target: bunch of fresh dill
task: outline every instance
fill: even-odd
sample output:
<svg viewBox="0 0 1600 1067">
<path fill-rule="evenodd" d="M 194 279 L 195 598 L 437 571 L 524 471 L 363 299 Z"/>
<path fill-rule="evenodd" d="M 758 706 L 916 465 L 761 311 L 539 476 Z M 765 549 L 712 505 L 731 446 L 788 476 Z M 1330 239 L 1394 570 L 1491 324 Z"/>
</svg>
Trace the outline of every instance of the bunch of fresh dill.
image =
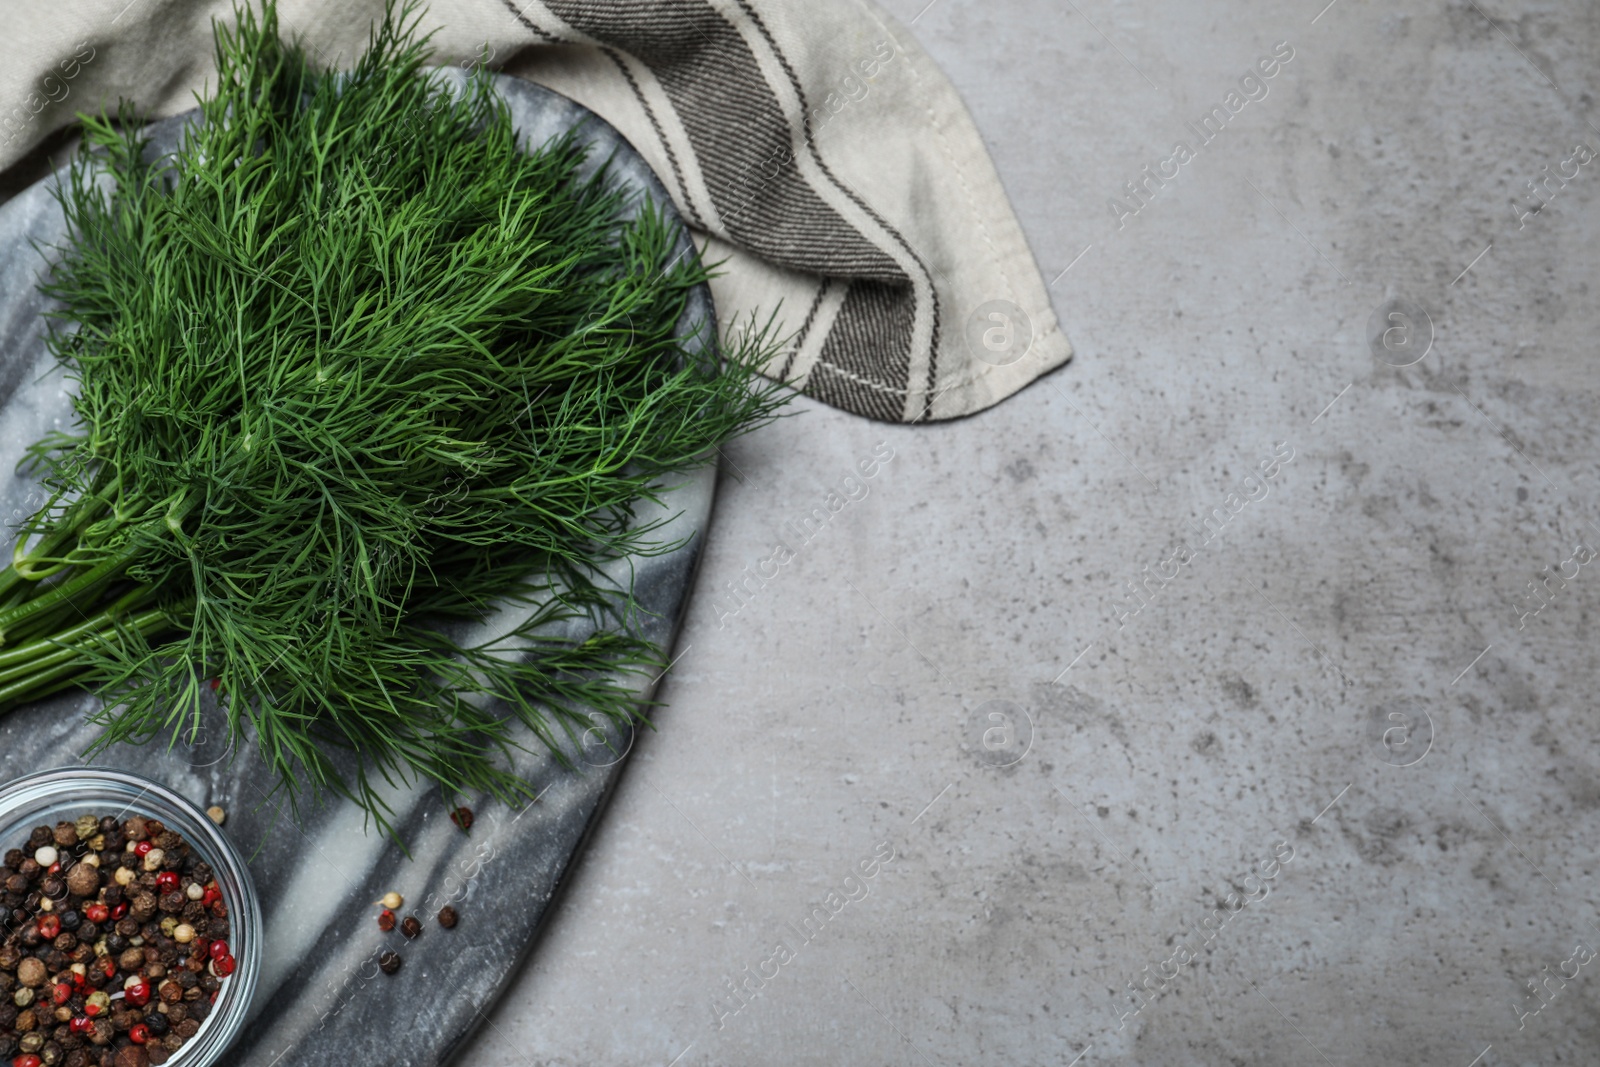
<svg viewBox="0 0 1600 1067">
<path fill-rule="evenodd" d="M 297 46 L 280 40 L 274 3 L 215 30 L 219 84 L 177 152 L 152 162 L 132 116 L 85 118 L 85 145 L 57 193 L 72 231 L 42 289 L 62 305 L 49 344 L 76 384 L 77 432 L 52 435 L 31 448 L 54 497 L 23 529 L 12 566 L 0 573 L 0 707 L 82 683 L 104 696 L 102 745 L 195 735 L 207 683 L 218 688 L 235 744 L 251 734 L 282 785 L 350 796 L 391 833 L 376 781 L 431 779 L 451 795 L 530 795 L 506 760 L 523 724 L 552 748 L 597 712 L 630 723 L 641 716 L 623 676 L 660 669 L 661 651 L 638 636 L 630 590 L 603 577 L 606 562 L 668 548 L 634 509 L 728 438 L 771 418 L 783 397 L 754 372 L 771 351 L 767 330 L 749 330 L 731 352 L 686 343 L 674 332 L 706 270 L 693 256 L 673 256 L 680 233 L 646 202 L 638 212 L 603 172 L 580 178 L 584 153 L 570 137 L 529 153 L 519 148 L 508 112 L 481 71 L 458 96 L 423 68 L 431 53 L 409 8 L 388 10 L 356 68 L 338 76 L 314 69 Z M 509 601 L 522 604 L 523 622 L 489 645 L 467 645 L 450 636 Z M 574 617 L 598 624 L 585 640 L 553 636 Z M 340 774 L 334 750 L 353 751 L 357 773 Z"/>
</svg>

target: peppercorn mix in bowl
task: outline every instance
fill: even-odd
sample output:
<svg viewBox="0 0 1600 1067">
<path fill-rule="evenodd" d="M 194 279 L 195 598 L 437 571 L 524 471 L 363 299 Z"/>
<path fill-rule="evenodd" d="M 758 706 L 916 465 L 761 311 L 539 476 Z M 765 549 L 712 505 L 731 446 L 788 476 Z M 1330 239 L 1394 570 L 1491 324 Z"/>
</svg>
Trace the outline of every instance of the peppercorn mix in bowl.
<svg viewBox="0 0 1600 1067">
<path fill-rule="evenodd" d="M 200 808 L 166 786 L 136 774 L 92 768 L 65 768 L 22 778 L 0 789 L 0 1062 L 17 1067 L 201 1067 L 215 1062 L 242 1027 L 260 967 L 261 915 L 246 866 L 229 841 Z"/>
</svg>

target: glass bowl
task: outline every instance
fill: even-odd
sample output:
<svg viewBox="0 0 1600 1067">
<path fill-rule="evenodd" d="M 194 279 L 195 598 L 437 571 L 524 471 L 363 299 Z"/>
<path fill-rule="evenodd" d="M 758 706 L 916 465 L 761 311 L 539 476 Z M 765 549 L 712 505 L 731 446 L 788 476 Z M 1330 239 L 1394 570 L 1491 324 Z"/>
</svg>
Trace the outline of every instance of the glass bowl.
<svg viewBox="0 0 1600 1067">
<path fill-rule="evenodd" d="M 11 782 L 0 789 L 0 852 L 26 846 L 30 831 L 37 826 L 50 826 L 88 814 L 121 818 L 136 814 L 156 819 L 178 834 L 210 868 L 228 910 L 229 946 L 236 961 L 235 973 L 223 980 L 215 1002 L 196 1034 L 166 1060 L 168 1067 L 205 1067 L 216 1062 L 244 1025 L 261 966 L 262 920 L 259 903 L 244 861 L 230 841 L 197 805 L 159 782 L 128 772 L 88 767 L 69 767 L 37 773 Z"/>
</svg>

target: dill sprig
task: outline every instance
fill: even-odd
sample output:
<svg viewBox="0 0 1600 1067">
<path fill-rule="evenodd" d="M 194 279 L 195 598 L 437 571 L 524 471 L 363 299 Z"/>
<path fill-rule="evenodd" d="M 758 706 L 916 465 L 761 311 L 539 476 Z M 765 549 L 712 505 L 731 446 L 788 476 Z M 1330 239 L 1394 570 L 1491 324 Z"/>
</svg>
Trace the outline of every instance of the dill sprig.
<svg viewBox="0 0 1600 1067">
<path fill-rule="evenodd" d="M 648 200 L 631 198 L 601 170 L 582 178 L 585 152 L 571 136 L 526 153 L 482 68 L 456 95 L 425 67 L 431 52 L 410 7 L 388 9 L 353 71 L 318 71 L 298 46 L 280 39 L 275 4 L 214 28 L 219 84 L 175 152 L 154 160 L 131 112 L 84 118 L 84 145 L 56 192 L 72 232 L 41 289 L 61 303 L 48 343 L 75 383 L 76 427 L 32 446 L 53 497 L 22 529 L 13 564 L 0 573 L 0 708 L 81 683 L 104 697 L 98 746 L 197 736 L 206 687 L 217 686 L 235 746 L 250 737 L 291 798 L 304 788 L 350 797 L 393 834 L 376 782 L 431 780 L 452 796 L 532 796 L 507 759 L 528 730 L 552 749 L 590 724 L 590 710 L 627 724 L 645 721 L 626 676 L 661 670 L 662 651 L 640 636 L 629 584 L 606 578 L 608 563 L 674 548 L 636 510 L 726 440 L 771 418 L 784 398 L 755 372 L 773 352 L 769 322 L 724 351 L 713 337 L 679 338 L 690 291 L 709 276 L 696 257 L 675 255 L 681 235 Z M 473 645 L 460 635 L 509 603 L 521 606 L 504 637 Z M 341 773 L 335 751 L 354 753 L 354 774 Z"/>
</svg>

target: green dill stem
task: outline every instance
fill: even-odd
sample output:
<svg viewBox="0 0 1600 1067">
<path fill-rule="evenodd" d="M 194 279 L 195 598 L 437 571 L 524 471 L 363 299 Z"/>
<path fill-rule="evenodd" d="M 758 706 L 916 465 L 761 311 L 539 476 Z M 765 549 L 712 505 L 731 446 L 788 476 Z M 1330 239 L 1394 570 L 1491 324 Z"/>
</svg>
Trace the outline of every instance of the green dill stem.
<svg viewBox="0 0 1600 1067">
<path fill-rule="evenodd" d="M 71 561 L 54 557 L 53 553 L 67 544 L 80 541 L 85 531 L 98 522 L 101 512 L 110 503 L 104 494 L 120 489 L 121 476 L 108 478 L 103 473 L 97 477 L 91 494 L 72 505 L 72 519 L 51 530 L 30 550 L 26 548 L 27 530 L 20 535 L 14 547 L 12 565 L 0 573 L 0 599 L 20 580 L 38 581 L 72 565 Z M 46 563 L 54 564 L 42 570 L 37 568 Z"/>
<path fill-rule="evenodd" d="M 15 635 L 38 616 L 64 605 L 70 605 L 71 598 L 97 586 L 103 586 L 116 578 L 133 559 L 133 553 L 126 550 L 117 556 L 112 557 L 40 595 L 17 606 L 0 613 L 0 646 L 15 639 Z"/>
<path fill-rule="evenodd" d="M 37 639 L 46 638 L 63 626 L 70 625 L 74 618 L 83 619 L 87 617 L 85 611 L 78 608 L 76 602 L 69 600 L 32 616 L 5 634 L 7 645 L 20 647 L 31 643 Z M 103 591 L 103 587 L 93 589 L 94 596 L 84 598 L 90 602 Z"/>
<path fill-rule="evenodd" d="M 71 684 L 71 677 L 91 665 L 79 647 L 61 647 L 65 640 L 97 634 L 103 636 L 113 633 L 120 611 L 109 608 L 84 624 L 49 639 L 42 640 L 12 651 L 8 656 L 28 652 L 38 657 L 20 666 L 0 671 L 0 712 Z M 125 621 L 124 625 L 145 637 L 153 636 L 171 625 L 166 611 L 158 608 L 148 610 Z M 60 683 L 40 691 L 40 687 L 56 682 Z M 55 650 L 38 656 L 47 649 Z"/>
<path fill-rule="evenodd" d="M 65 643 L 69 643 L 98 630 L 107 629 L 127 612 L 148 601 L 156 591 L 149 587 L 142 586 L 128 592 L 102 611 L 78 625 L 43 638 L 0 652 L 0 682 L 11 679 L 10 671 L 18 665 L 31 663 Z"/>
<path fill-rule="evenodd" d="M 31 677 L 0 688 L 0 714 L 8 711 L 21 704 L 35 700 L 45 695 L 73 685 L 77 674 L 83 669 L 82 665 L 74 663 L 65 663 L 41 675 Z"/>
<path fill-rule="evenodd" d="M 13 562 L 0 573 L 0 598 L 7 598 L 22 581 L 36 582 L 56 571 L 56 567 L 47 572 L 33 572 L 33 564 L 43 559 L 45 553 L 53 552 L 76 539 L 80 531 L 79 525 L 65 525 L 46 535 L 31 552 L 25 550 L 28 531 L 20 533 L 13 552 Z"/>
</svg>

